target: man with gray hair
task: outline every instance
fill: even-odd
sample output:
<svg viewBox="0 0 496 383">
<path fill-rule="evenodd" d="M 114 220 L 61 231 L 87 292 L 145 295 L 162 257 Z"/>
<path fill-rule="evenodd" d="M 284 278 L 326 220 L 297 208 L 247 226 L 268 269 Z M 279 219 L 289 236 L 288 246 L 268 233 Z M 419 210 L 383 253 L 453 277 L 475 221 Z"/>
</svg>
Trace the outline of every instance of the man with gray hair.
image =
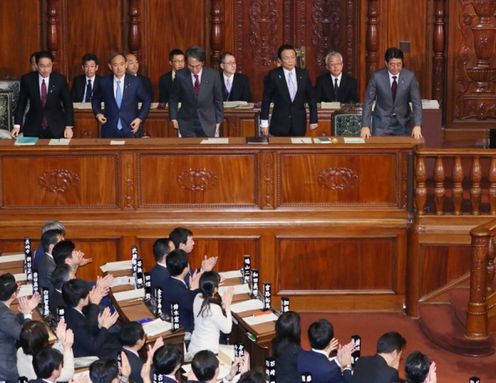
<svg viewBox="0 0 496 383">
<path fill-rule="evenodd" d="M 54 230 L 59 230 L 62 234 L 60 239 L 64 239 L 65 233 L 65 228 L 64 224 L 57 220 L 50 220 L 43 225 L 41 229 L 41 233 L 42 237 L 47 231 Z M 42 259 L 45 255 L 45 251 L 43 245 L 40 240 L 40 245 L 36 250 L 34 254 L 33 266 L 34 270 L 38 270 Z"/>
<path fill-rule="evenodd" d="M 358 103 L 358 84 L 356 79 L 345 73 L 343 73 L 343 56 L 338 52 L 332 51 L 325 56 L 326 67 L 330 73 L 326 73 L 318 77 L 316 83 L 316 92 L 317 102 L 323 102 Z"/>
</svg>

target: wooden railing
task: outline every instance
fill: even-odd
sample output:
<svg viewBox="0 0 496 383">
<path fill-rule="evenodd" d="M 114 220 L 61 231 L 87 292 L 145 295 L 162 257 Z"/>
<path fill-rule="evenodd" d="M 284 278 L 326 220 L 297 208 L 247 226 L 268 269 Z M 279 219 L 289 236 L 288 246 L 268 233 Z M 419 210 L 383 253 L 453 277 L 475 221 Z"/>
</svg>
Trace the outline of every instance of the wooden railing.
<svg viewBox="0 0 496 383">
<path fill-rule="evenodd" d="M 417 152 L 415 168 L 415 199 L 418 216 L 433 214 L 440 215 L 460 215 L 464 214 L 479 215 L 496 215 L 496 151 L 480 149 L 419 149 Z"/>
</svg>

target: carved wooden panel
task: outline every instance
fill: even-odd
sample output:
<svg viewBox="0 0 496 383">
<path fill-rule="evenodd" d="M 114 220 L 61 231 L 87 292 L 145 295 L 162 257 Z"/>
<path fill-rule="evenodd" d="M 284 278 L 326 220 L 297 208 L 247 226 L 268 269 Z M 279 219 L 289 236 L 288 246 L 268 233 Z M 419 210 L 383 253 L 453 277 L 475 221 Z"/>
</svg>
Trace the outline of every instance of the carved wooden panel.
<svg viewBox="0 0 496 383">
<path fill-rule="evenodd" d="M 333 290 L 382 290 L 389 293 L 393 292 L 398 271 L 397 267 L 396 238 L 280 238 L 278 242 L 277 261 L 278 276 L 277 280 L 278 290 L 301 292 L 308 290 L 326 291 Z"/>
<path fill-rule="evenodd" d="M 366 155 L 358 154 L 345 160 L 340 154 L 317 155 L 310 153 L 293 154 L 287 153 L 281 154 L 280 165 L 280 177 L 281 181 L 279 193 L 281 204 L 291 206 L 301 204 L 332 204 L 340 201 L 345 204 L 363 204 L 394 205 L 399 203 L 396 186 L 396 176 L 397 168 L 395 155 Z"/>
<path fill-rule="evenodd" d="M 118 189 L 116 185 L 119 178 L 117 166 L 117 156 L 109 155 L 89 155 L 84 156 L 72 155 L 50 155 L 5 156 L 1 161 L 2 203 L 2 207 L 28 207 L 35 209 L 65 207 L 85 208 L 89 207 L 95 208 L 118 207 L 117 197 Z M 13 188 L 11 184 L 31 186 Z"/>
<path fill-rule="evenodd" d="M 141 155 L 138 160 L 139 183 L 141 188 L 139 192 L 139 206 L 146 207 L 176 205 L 181 204 L 194 206 L 219 205 L 248 206 L 257 204 L 257 179 L 256 174 L 257 164 L 255 155 L 222 155 L 213 153 L 193 154 L 186 156 L 178 153 L 169 155 L 151 154 Z"/>
</svg>

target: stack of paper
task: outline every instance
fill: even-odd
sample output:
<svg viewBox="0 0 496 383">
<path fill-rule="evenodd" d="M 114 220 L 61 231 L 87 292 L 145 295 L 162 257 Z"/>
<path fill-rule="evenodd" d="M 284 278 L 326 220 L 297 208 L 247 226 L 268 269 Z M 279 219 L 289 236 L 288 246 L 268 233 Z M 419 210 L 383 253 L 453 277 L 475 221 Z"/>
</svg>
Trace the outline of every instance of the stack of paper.
<svg viewBox="0 0 496 383">
<path fill-rule="evenodd" d="M 232 270 L 234 271 L 230 271 L 220 272 L 219 274 L 223 279 L 240 278 L 241 278 L 242 274 L 241 275 L 241 270 Z"/>
<path fill-rule="evenodd" d="M 100 267 L 101 271 L 104 272 L 109 272 L 113 271 L 126 270 L 126 269 L 131 270 L 131 260 L 125 260 L 127 261 L 123 261 L 109 262 L 101 266 Z"/>
<path fill-rule="evenodd" d="M 5 263 L 19 261 L 24 261 L 25 257 L 24 253 L 20 253 L 18 254 L 8 255 L 0 256 L 0 263 Z"/>
<path fill-rule="evenodd" d="M 219 289 L 219 294 L 223 295 L 225 291 L 231 288 L 234 288 L 234 295 L 244 294 L 246 293 L 250 293 L 250 289 L 248 284 L 238 284 L 240 285 L 226 286 L 220 286 Z"/>
<path fill-rule="evenodd" d="M 256 315 L 249 317 L 244 317 L 243 319 L 247 324 L 251 326 L 268 322 L 276 321 L 278 318 L 273 312 L 269 312 L 267 313 L 261 313 L 260 315 Z"/>
<path fill-rule="evenodd" d="M 33 288 L 32 284 L 24 284 L 26 285 L 21 285 L 20 288 L 17 293 L 17 297 L 32 296 L 33 294 Z"/>
<path fill-rule="evenodd" d="M 135 278 L 131 276 L 123 276 L 119 277 L 115 277 L 110 287 L 113 287 L 125 285 L 130 285 L 134 286 L 135 284 Z"/>
<path fill-rule="evenodd" d="M 172 329 L 172 324 L 163 320 L 159 318 L 152 321 L 143 324 L 143 328 L 146 335 L 149 336 L 154 336 L 170 330 Z"/>
<path fill-rule="evenodd" d="M 18 282 L 22 282 L 26 280 L 26 274 L 24 273 L 17 273 L 19 274 L 14 274 L 15 281 Z"/>
<path fill-rule="evenodd" d="M 432 100 L 422 99 L 422 108 L 425 109 L 439 109 L 440 107 L 438 100 Z"/>
<path fill-rule="evenodd" d="M 246 311 L 254 310 L 258 310 L 263 308 L 263 302 L 257 299 L 252 299 L 250 300 L 249 300 L 237 303 L 231 305 L 231 311 L 235 313 L 238 313 Z"/>
<path fill-rule="evenodd" d="M 143 288 L 140 289 L 128 290 L 120 292 L 113 293 L 113 297 L 117 302 L 125 300 L 142 299 L 144 298 L 145 292 Z"/>
</svg>

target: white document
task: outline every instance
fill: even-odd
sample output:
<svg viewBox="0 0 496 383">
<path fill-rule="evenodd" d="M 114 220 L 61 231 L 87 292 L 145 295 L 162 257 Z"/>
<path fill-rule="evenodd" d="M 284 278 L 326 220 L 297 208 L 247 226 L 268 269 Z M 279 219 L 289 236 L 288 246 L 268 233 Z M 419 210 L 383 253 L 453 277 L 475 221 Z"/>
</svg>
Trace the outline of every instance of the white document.
<svg viewBox="0 0 496 383">
<path fill-rule="evenodd" d="M 219 294 L 224 294 L 224 292 L 228 289 L 232 287 L 234 288 L 234 295 L 237 295 L 246 293 L 250 293 L 250 289 L 248 284 L 238 284 L 240 285 L 224 286 L 219 286 Z"/>
<path fill-rule="evenodd" d="M 15 281 L 17 282 L 21 282 L 26 281 L 27 277 L 26 279 L 26 274 L 24 273 L 17 273 L 19 274 L 14 274 Z"/>
<path fill-rule="evenodd" d="M 311 144 L 312 142 L 312 138 L 310 137 L 292 137 L 291 139 L 291 143 L 294 144 Z"/>
<path fill-rule="evenodd" d="M 126 290 L 128 291 L 117 292 L 112 294 L 115 300 L 118 301 L 140 299 L 144 299 L 145 292 L 144 288 L 140 288 L 142 289 Z"/>
<path fill-rule="evenodd" d="M 229 138 L 225 137 L 218 137 L 220 138 L 214 137 L 216 138 L 212 138 L 202 139 L 200 143 L 201 144 L 229 144 Z"/>
<path fill-rule="evenodd" d="M 247 324 L 251 326 L 264 323 L 276 321 L 279 318 L 272 312 L 268 314 L 263 314 L 255 316 L 248 317 L 244 317 L 243 319 Z"/>
<path fill-rule="evenodd" d="M 113 271 L 126 270 L 126 269 L 131 270 L 131 260 L 125 260 L 127 261 L 123 261 L 109 262 L 99 267 L 102 272 L 109 272 Z"/>
<path fill-rule="evenodd" d="M 340 102 L 321 102 L 321 109 L 332 110 L 334 110 L 341 109 L 341 105 Z"/>
<path fill-rule="evenodd" d="M 222 278 L 227 279 L 237 278 L 241 278 L 242 275 L 240 270 L 234 270 L 230 271 L 220 272 L 219 274 Z"/>
<path fill-rule="evenodd" d="M 21 285 L 17 294 L 17 297 L 32 296 L 33 294 L 33 288 L 32 284 L 23 284 L 25 285 Z"/>
<path fill-rule="evenodd" d="M 144 331 L 147 336 L 154 336 L 172 329 L 172 324 L 163 320 L 159 318 L 152 321 L 144 323 L 143 326 Z"/>
<path fill-rule="evenodd" d="M 71 140 L 69 137 L 69 139 L 63 138 L 59 138 L 61 139 L 50 139 L 48 145 L 69 145 L 69 144 Z"/>
<path fill-rule="evenodd" d="M 365 142 L 365 140 L 363 138 L 359 137 L 343 137 L 344 143 L 347 144 L 364 144 Z"/>
<path fill-rule="evenodd" d="M 20 254 L 6 255 L 0 256 L 0 263 L 4 263 L 18 261 L 24 261 L 25 257 L 25 254 L 23 253 L 18 253 Z"/>
<path fill-rule="evenodd" d="M 135 286 L 135 278 L 131 276 L 123 276 L 119 277 L 115 277 L 110 287 L 114 287 L 118 286 L 129 285 Z"/>
<path fill-rule="evenodd" d="M 96 356 L 87 356 L 85 357 L 75 357 L 74 360 L 74 367 L 76 368 L 80 368 L 87 367 L 94 361 L 98 360 L 99 358 Z"/>
<path fill-rule="evenodd" d="M 257 299 L 251 299 L 249 300 L 237 303 L 231 305 L 231 311 L 235 313 L 238 313 L 246 311 L 254 310 L 258 310 L 263 308 L 263 302 Z"/>
<path fill-rule="evenodd" d="M 124 145 L 126 141 L 124 140 L 111 140 L 110 143 L 110 145 Z"/>
<path fill-rule="evenodd" d="M 249 105 L 247 101 L 224 101 L 224 108 L 236 108 Z"/>
</svg>

